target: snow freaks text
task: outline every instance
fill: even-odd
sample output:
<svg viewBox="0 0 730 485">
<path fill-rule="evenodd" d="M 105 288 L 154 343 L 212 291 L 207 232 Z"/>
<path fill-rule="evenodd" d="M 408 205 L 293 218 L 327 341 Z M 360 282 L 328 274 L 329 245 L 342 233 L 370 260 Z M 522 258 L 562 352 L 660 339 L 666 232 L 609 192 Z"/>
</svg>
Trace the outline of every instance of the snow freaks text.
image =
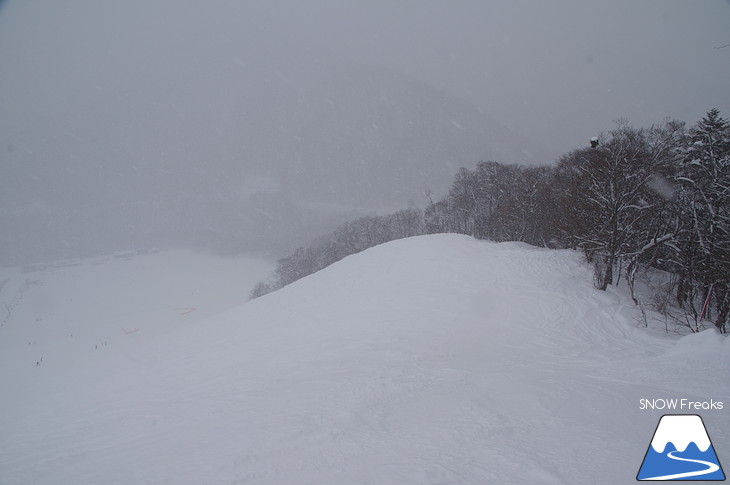
<svg viewBox="0 0 730 485">
<path fill-rule="evenodd" d="M 723 401 L 716 401 L 712 399 L 708 401 L 699 401 L 683 398 L 643 398 L 639 400 L 639 410 L 660 410 L 683 411 L 716 410 L 722 410 L 724 406 Z"/>
</svg>

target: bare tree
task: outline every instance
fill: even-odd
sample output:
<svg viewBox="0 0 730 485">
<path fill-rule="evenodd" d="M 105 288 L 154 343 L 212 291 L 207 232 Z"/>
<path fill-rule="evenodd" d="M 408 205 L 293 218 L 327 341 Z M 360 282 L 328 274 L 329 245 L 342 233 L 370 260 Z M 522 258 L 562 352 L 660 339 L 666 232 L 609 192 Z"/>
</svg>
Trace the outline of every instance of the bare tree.
<svg viewBox="0 0 730 485">
<path fill-rule="evenodd" d="M 668 202 L 665 195 L 652 189 L 652 181 L 672 173 L 671 150 L 663 148 L 658 133 L 671 133 L 672 129 L 652 130 L 635 129 L 622 119 L 616 128 L 608 134 L 596 148 L 589 148 L 573 152 L 560 161 L 560 170 L 570 176 L 563 205 L 574 208 L 572 219 L 577 220 L 571 236 L 595 264 L 597 287 L 603 290 L 617 281 L 616 275 L 626 267 L 631 289 L 641 259 L 656 247 L 671 241 L 674 236 L 668 229 L 661 214 Z"/>
</svg>

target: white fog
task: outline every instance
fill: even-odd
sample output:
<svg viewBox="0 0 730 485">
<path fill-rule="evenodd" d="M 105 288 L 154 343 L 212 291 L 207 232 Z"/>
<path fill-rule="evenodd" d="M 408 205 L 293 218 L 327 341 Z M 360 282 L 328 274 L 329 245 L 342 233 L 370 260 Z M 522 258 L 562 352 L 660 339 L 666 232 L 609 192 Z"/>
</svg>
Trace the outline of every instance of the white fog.
<svg viewBox="0 0 730 485">
<path fill-rule="evenodd" d="M 356 214 L 390 211 L 427 203 L 426 193 L 443 196 L 457 168 L 488 160 L 510 163 L 544 164 L 579 146 L 623 116 L 638 125 L 657 123 L 668 117 L 693 122 L 711 107 L 728 108 L 729 49 L 715 49 L 728 42 L 727 25 L 730 8 L 726 2 L 472 2 L 246 2 L 136 1 L 119 3 L 75 0 L 65 2 L 9 0 L 0 7 L 0 195 L 0 262 L 5 264 L 90 255 L 143 246 L 200 246 L 232 252 L 269 250 L 270 256 L 280 256 Z"/>
</svg>

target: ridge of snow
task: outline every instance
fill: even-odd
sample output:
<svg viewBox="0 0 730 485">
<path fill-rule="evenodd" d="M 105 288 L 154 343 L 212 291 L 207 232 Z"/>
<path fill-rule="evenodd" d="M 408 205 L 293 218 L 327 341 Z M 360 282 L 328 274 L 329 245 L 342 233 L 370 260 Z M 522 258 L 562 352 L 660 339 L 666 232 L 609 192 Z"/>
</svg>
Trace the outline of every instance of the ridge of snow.
<svg viewBox="0 0 730 485">
<path fill-rule="evenodd" d="M 208 317 L 166 327 L 164 331 L 120 334 L 100 351 L 63 340 L 39 367 L 7 351 L 0 356 L 0 482 L 5 485 L 166 483 L 187 484 L 375 483 L 388 484 L 486 483 L 551 484 L 622 483 L 632 480 L 657 416 L 639 409 L 639 398 L 677 395 L 730 402 L 728 385 L 706 369 L 730 367 L 729 340 L 700 334 L 681 339 L 651 334 L 636 325 L 636 309 L 620 291 L 602 292 L 593 288 L 591 271 L 578 252 L 546 250 L 517 243 L 492 243 L 449 234 L 409 238 L 368 249 L 275 292 Z M 705 417 L 717 446 L 730 447 L 730 419 L 725 412 Z M 11 323 L 51 329 L 53 321 Z M 607 443 L 621 443 L 607 453 Z"/>
</svg>

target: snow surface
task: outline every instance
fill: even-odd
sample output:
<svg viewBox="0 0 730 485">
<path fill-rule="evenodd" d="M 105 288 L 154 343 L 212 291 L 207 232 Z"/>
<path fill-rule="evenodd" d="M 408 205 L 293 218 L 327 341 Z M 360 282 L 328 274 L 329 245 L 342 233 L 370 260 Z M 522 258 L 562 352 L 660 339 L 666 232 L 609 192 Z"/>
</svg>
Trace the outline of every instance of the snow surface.
<svg viewBox="0 0 730 485">
<path fill-rule="evenodd" d="M 633 483 L 662 411 L 639 410 L 639 399 L 679 397 L 726 402 L 726 410 L 702 412 L 720 460 L 730 452 L 730 386 L 725 374 L 730 365 L 730 341 L 710 331 L 678 339 L 637 325 L 637 312 L 624 293 L 595 291 L 590 270 L 576 252 L 543 250 L 516 243 L 489 243 L 455 235 L 434 235 L 392 242 L 353 256 L 281 290 L 205 319 L 183 321 L 191 312 L 153 332 L 151 323 L 130 334 L 120 333 L 101 350 L 78 346 L 76 337 L 41 344 L 41 336 L 55 331 L 55 321 L 18 321 L 20 309 L 1 331 L 3 341 L 9 326 L 38 327 L 32 337 L 13 339 L 18 349 L 3 342 L 0 369 L 0 483 L 5 484 L 243 484 L 604 484 Z M 74 332 L 79 335 L 107 327 L 107 319 L 122 319 L 94 302 L 93 291 L 76 308 L 89 310 Z M 144 302 L 120 284 L 117 295 L 132 316 Z M 204 307 L 203 299 L 174 303 L 175 307 Z M 39 339 L 31 360 L 27 350 L 29 338 Z M 41 349 L 45 357 L 40 367 L 34 362 Z M 211 281 L 212 288 L 222 288 L 223 282 Z"/>
</svg>

